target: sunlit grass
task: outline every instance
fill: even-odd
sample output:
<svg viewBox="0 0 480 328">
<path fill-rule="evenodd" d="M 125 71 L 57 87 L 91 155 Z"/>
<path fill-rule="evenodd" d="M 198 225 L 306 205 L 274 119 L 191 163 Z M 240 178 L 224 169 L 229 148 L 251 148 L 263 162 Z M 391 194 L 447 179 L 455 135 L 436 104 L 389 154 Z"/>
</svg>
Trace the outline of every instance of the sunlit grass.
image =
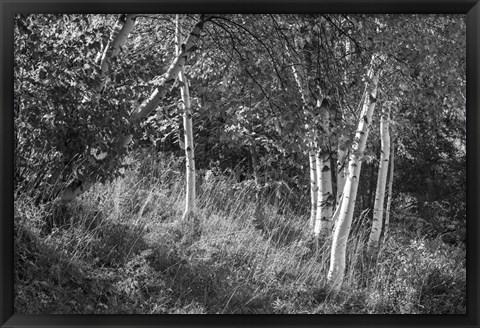
<svg viewBox="0 0 480 328">
<path fill-rule="evenodd" d="M 40 206 L 21 194 L 15 200 L 16 309 L 18 313 L 416 313 L 465 313 L 465 248 L 446 245 L 438 239 L 417 238 L 416 234 L 396 227 L 394 220 L 402 220 L 399 215 L 394 216 L 390 233 L 375 260 L 368 260 L 364 255 L 368 234 L 367 218 L 360 219 L 352 232 L 347 250 L 347 269 L 342 293 L 335 299 L 329 298 L 326 281 L 330 258 L 331 238 L 315 239 L 308 230 L 308 215 L 300 215 L 289 209 L 285 202 L 275 205 L 269 194 L 256 199 L 254 185 L 250 182 L 237 183 L 233 177 L 216 171 L 198 176 L 198 208 L 199 232 L 194 232 L 189 222 L 182 222 L 185 186 L 182 163 L 174 158 L 150 156 L 139 161 L 123 177 L 104 185 L 99 184 L 70 204 L 52 203 Z"/>
</svg>

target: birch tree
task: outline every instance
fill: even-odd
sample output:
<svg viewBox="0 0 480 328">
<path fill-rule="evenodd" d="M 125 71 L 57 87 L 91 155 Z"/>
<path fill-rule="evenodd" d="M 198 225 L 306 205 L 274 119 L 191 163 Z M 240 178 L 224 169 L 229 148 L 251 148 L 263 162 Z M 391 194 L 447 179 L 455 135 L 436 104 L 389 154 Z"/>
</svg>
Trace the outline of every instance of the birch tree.
<svg viewBox="0 0 480 328">
<path fill-rule="evenodd" d="M 384 208 L 384 203 L 388 169 L 390 153 L 389 115 L 389 109 L 383 108 L 380 123 L 381 151 L 380 156 L 377 182 L 374 206 L 373 215 L 373 220 L 367 248 L 367 254 L 371 256 L 375 255 L 378 248 L 382 228 Z"/>
<path fill-rule="evenodd" d="M 393 182 L 394 170 L 394 143 L 392 140 L 391 144 L 389 170 L 389 179 L 388 186 L 387 201 L 385 214 L 384 233 L 383 232 L 384 240 L 387 237 L 390 223 L 390 216 L 392 197 Z"/>
<path fill-rule="evenodd" d="M 137 15 L 131 14 L 120 14 L 107 43 L 98 57 L 100 70 L 96 81 L 98 81 L 94 87 L 94 94 L 93 98 L 94 104 L 97 104 L 105 88 L 109 75 L 113 59 L 119 54 L 121 49 L 125 44 L 131 31 L 132 31 L 135 25 Z M 75 198 L 82 193 L 88 190 L 92 184 L 90 180 L 79 184 L 75 181 L 62 190 L 60 191 L 59 198 L 65 201 L 69 201 Z M 72 159 L 68 159 L 69 162 Z"/>
<path fill-rule="evenodd" d="M 314 230 L 316 224 L 318 207 L 318 179 L 316 146 L 314 140 L 315 136 L 312 129 L 312 124 L 305 123 L 306 133 L 306 141 L 308 149 L 310 186 L 310 210 L 309 225 L 310 229 Z M 311 107 L 311 97 L 307 86 L 305 82 L 305 74 L 303 65 L 299 64 L 292 64 L 291 66 L 295 81 L 302 99 L 303 109 L 304 114 L 307 118 L 309 112 L 312 113 L 312 110 L 307 109 Z M 286 44 L 286 49 L 291 61 L 293 58 L 291 51 Z"/>
<path fill-rule="evenodd" d="M 317 176 L 317 172 L 316 157 L 315 150 L 311 149 L 309 152 L 309 168 L 310 176 L 310 195 L 311 193 L 310 202 L 310 214 L 309 225 L 312 230 L 314 229 L 317 215 L 318 205 L 318 197 Z"/>
<path fill-rule="evenodd" d="M 311 205 L 309 225 L 316 237 L 322 232 L 329 230 L 330 226 L 333 202 L 332 189 L 332 179 L 327 177 L 330 173 L 330 158 L 325 146 L 329 133 L 329 108 L 326 104 L 324 91 L 320 85 L 320 80 L 319 65 L 315 66 L 313 62 L 313 55 L 315 48 L 313 40 L 313 33 L 307 29 L 316 23 L 311 20 L 308 28 L 300 27 L 294 39 L 295 48 L 295 53 L 299 53 L 298 58 L 299 63 L 292 64 L 292 70 L 302 100 L 306 134 L 306 141 L 309 152 L 310 189 L 311 193 Z M 291 61 L 294 58 L 287 44 L 286 49 Z"/>
<path fill-rule="evenodd" d="M 347 151 L 345 143 L 345 138 L 343 134 L 343 130 L 341 130 L 338 142 L 337 151 L 336 174 L 336 202 L 335 204 L 336 208 L 340 207 L 340 203 L 342 198 L 344 185 L 346 180 L 346 163 Z M 344 85 L 348 85 L 349 83 L 348 65 L 351 60 L 352 47 L 352 43 L 349 37 L 346 37 L 344 44 L 345 58 L 346 62 L 346 66 L 343 73 L 343 81 Z M 341 120 L 343 121 L 344 117 L 343 111 L 340 111 Z M 335 223 L 336 218 L 332 218 L 333 223 Z"/>
<path fill-rule="evenodd" d="M 185 72 L 184 64 L 181 64 L 178 76 L 180 86 L 180 90 L 182 102 L 182 112 L 184 131 L 184 146 L 186 162 L 186 192 L 185 211 L 182 219 L 187 219 L 195 215 L 196 208 L 195 203 L 196 196 L 195 189 L 195 170 L 194 149 L 192 123 L 192 115 L 190 97 L 188 81 Z M 178 57 L 181 53 L 182 41 L 182 32 L 179 15 L 176 15 L 176 54 Z"/>
<path fill-rule="evenodd" d="M 332 174 L 330 166 L 331 165 L 330 154 L 325 151 L 323 152 L 317 152 L 316 164 L 319 184 L 316 218 L 314 229 L 314 234 L 317 236 L 330 234 L 332 223 L 332 217 L 334 200 L 332 186 Z"/>
<path fill-rule="evenodd" d="M 337 294 L 340 290 L 342 285 L 345 273 L 346 255 L 346 249 L 352 221 L 361 169 L 362 162 L 368 136 L 369 127 L 377 101 L 377 92 L 380 72 L 379 68 L 383 59 L 381 55 L 374 54 L 371 60 L 369 69 L 367 73 L 367 81 L 363 99 L 363 105 L 352 149 L 348 166 L 348 175 L 345 183 L 338 220 L 334 230 L 330 262 L 330 266 L 327 277 L 328 282 L 333 294 Z"/>
</svg>

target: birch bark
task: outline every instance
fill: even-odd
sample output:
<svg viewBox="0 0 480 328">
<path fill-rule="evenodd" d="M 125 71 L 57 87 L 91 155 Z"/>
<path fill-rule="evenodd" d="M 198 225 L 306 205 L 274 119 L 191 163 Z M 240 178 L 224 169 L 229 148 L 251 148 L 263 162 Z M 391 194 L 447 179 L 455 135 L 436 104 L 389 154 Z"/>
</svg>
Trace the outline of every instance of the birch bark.
<svg viewBox="0 0 480 328">
<path fill-rule="evenodd" d="M 100 82 L 95 86 L 95 90 L 98 94 L 102 92 L 106 84 L 111 65 L 111 59 L 118 55 L 121 49 L 125 44 L 129 35 L 135 26 L 136 20 L 137 15 L 131 14 L 127 15 L 123 14 L 118 18 L 113 30 L 112 34 L 100 57 L 100 67 L 101 71 L 99 76 Z"/>
<path fill-rule="evenodd" d="M 333 207 L 334 199 L 332 189 L 332 183 L 330 162 L 330 155 L 326 150 L 317 152 L 317 164 L 318 190 L 319 188 L 318 195 L 316 219 L 314 230 L 315 236 L 323 235 L 327 235 L 331 232 Z"/>
<path fill-rule="evenodd" d="M 389 117 L 388 109 L 384 109 L 382 112 L 380 124 L 381 150 L 378 176 L 375 197 L 372 226 L 367 247 L 367 255 L 371 256 L 375 255 L 378 249 L 379 242 L 382 229 L 384 207 L 384 203 L 388 169 L 390 153 Z"/>
<path fill-rule="evenodd" d="M 130 117 L 129 121 L 132 123 L 136 123 L 140 120 L 148 116 L 158 105 L 168 91 L 172 89 L 174 83 L 178 76 L 181 69 L 190 55 L 197 49 L 197 43 L 204 25 L 211 15 L 201 15 L 199 20 L 193 28 L 181 48 L 182 48 L 180 52 L 176 57 L 166 72 L 160 80 L 157 87 L 153 91 L 148 99 L 143 102 L 138 108 L 134 110 Z"/>
<path fill-rule="evenodd" d="M 348 175 L 345 184 L 343 197 L 338 220 L 334 231 L 330 265 L 327 280 L 333 294 L 336 295 L 340 290 L 344 279 L 346 263 L 346 249 L 348 237 L 351 227 L 357 192 L 363 157 L 369 130 L 369 126 L 376 104 L 379 73 L 377 69 L 379 59 L 379 55 L 373 55 L 367 75 L 367 83 L 363 103 L 362 110 L 352 149 L 348 166 Z"/>
<path fill-rule="evenodd" d="M 389 180 L 388 189 L 387 202 L 385 216 L 384 233 L 383 235 L 384 241 L 387 236 L 390 222 L 390 215 L 392 196 L 393 183 L 394 167 L 394 144 L 392 140 L 391 145 L 391 152 L 390 157 L 391 157 L 390 161 Z"/>
<path fill-rule="evenodd" d="M 191 104 L 188 81 L 183 63 L 182 63 L 179 70 L 178 77 L 180 84 L 180 90 L 182 102 L 182 111 L 184 131 L 184 144 L 186 160 L 186 192 L 185 211 L 182 219 L 187 219 L 195 215 L 196 207 L 195 178 L 196 174 L 195 170 L 194 149 L 193 137 Z M 176 15 L 176 55 L 180 57 L 182 44 L 182 33 L 179 15 Z"/>
<path fill-rule="evenodd" d="M 311 207 L 309 223 L 309 227 L 313 230 L 315 226 L 317 208 L 318 198 L 317 176 L 316 157 L 315 151 L 312 148 L 309 153 L 310 180 L 311 202 Z"/>
<path fill-rule="evenodd" d="M 336 172 L 337 186 L 336 203 L 336 207 L 340 206 L 340 202 L 343 194 L 343 189 L 345 184 L 346 178 L 345 161 L 347 153 L 345 149 L 343 149 L 341 145 L 339 145 L 337 151 L 337 167 Z"/>
<path fill-rule="evenodd" d="M 316 154 L 312 131 L 311 132 L 307 126 L 307 137 L 306 137 L 309 150 L 309 161 L 310 183 L 310 195 L 311 193 L 310 202 L 310 211 L 309 226 L 312 231 L 314 230 L 317 215 L 318 197 L 318 187 L 317 180 L 318 182 L 316 159 Z M 302 77 L 304 75 L 302 68 L 292 64 L 292 71 L 301 96 L 304 109 L 304 113 L 307 117 L 307 112 L 311 102 L 310 99 L 310 94 L 306 83 Z M 286 44 L 286 50 L 290 57 L 292 56 Z"/>
</svg>

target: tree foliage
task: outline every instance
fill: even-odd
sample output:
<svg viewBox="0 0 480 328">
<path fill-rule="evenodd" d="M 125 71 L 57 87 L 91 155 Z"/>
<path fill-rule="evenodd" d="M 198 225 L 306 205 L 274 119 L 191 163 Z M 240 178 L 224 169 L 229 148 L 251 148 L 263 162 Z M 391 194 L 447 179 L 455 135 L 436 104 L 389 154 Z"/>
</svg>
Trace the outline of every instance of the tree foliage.
<svg viewBox="0 0 480 328">
<path fill-rule="evenodd" d="M 257 170 L 263 185 L 295 190 L 299 198 L 308 193 L 308 147 L 305 141 L 308 131 L 314 129 L 335 162 L 338 147 L 347 150 L 352 145 L 361 107 L 365 72 L 372 54 L 380 51 L 386 56 L 379 88 L 378 107 L 389 105 L 392 109 L 390 123 L 397 153 L 394 186 L 394 208 L 409 199 L 414 199 L 416 211 L 442 229 L 452 225 L 439 217 L 451 217 L 457 228 L 463 225 L 465 212 L 465 22 L 462 16 L 442 15 L 213 15 L 205 25 L 202 34 L 185 66 L 190 81 L 191 102 L 197 166 L 201 171 L 216 167 L 234 172 L 239 180 L 252 178 Z M 177 90 L 167 90 L 161 103 L 138 125 L 128 123 L 130 116 L 151 94 L 175 59 L 173 15 L 137 15 L 138 22 L 118 55 L 113 57 L 108 79 L 100 99 L 93 97 L 100 73 L 99 56 L 108 42 L 118 15 L 17 15 L 15 19 L 15 185 L 17 189 L 32 192 L 40 198 L 55 198 L 55 185 L 66 185 L 87 179 L 105 183 L 121 175 L 126 164 L 124 155 L 135 149 L 150 147 L 182 156 L 179 141 L 182 130 L 178 114 L 179 104 Z M 372 118 L 372 131 L 363 158 L 365 165 L 359 188 L 360 198 L 356 208 L 357 214 L 373 204 L 379 150 L 379 115 Z M 297 68 L 305 87 L 311 94 L 322 98 L 330 113 L 328 135 L 322 132 L 322 108 L 306 108 L 291 67 Z M 198 16 L 190 15 L 183 22 L 184 38 L 198 22 Z M 120 147 L 121 136 L 133 134 L 133 142 L 129 148 Z"/>
</svg>

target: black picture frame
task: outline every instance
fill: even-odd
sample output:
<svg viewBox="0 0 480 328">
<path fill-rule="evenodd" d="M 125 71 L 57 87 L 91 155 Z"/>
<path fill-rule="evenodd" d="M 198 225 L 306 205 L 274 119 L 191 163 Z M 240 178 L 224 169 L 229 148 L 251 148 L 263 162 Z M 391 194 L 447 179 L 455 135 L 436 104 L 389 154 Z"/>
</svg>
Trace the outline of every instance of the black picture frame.
<svg viewBox="0 0 480 328">
<path fill-rule="evenodd" d="M 479 274 L 479 230 L 478 219 L 480 203 L 479 198 L 479 153 L 480 105 L 479 97 L 480 85 L 479 63 L 480 41 L 480 5 L 477 0 L 371 0 L 367 1 L 339 0 L 258 0 L 237 1 L 233 0 L 166 0 L 120 1 L 102 0 L 68 1 L 52 0 L 26 1 L 22 0 L 10 1 L 0 0 L 0 38 L 1 59 L 0 74 L 1 78 L 0 93 L 1 106 L 0 111 L 1 132 L 0 137 L 0 184 L 1 188 L 0 207 L 1 213 L 0 236 L 0 327 L 123 327 L 236 326 L 262 327 L 267 326 L 295 327 L 300 326 L 344 327 L 368 326 L 395 327 L 480 327 L 478 304 L 480 292 L 478 280 Z M 467 15 L 467 184 L 467 315 L 267 315 L 18 315 L 14 314 L 13 267 L 13 68 L 13 18 L 16 13 L 135 13 L 308 13 L 317 12 L 340 13 L 462 13 Z"/>
</svg>

